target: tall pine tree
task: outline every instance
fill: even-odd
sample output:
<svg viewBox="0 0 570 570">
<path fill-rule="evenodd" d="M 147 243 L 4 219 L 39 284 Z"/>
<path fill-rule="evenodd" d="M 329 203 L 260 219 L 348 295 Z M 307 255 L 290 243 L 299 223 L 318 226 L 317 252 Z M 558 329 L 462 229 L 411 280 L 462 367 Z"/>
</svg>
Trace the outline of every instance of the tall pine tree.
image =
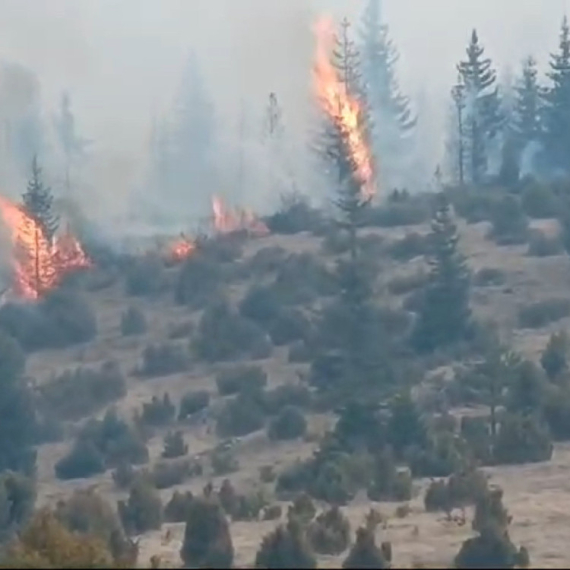
<svg viewBox="0 0 570 570">
<path fill-rule="evenodd" d="M 401 172 L 410 157 L 411 139 L 416 123 L 416 119 L 411 111 L 409 98 L 401 94 L 396 73 L 396 67 L 399 57 L 397 50 L 390 38 L 388 26 L 382 22 L 381 5 L 380 0 L 369 0 L 361 18 L 360 39 L 360 46 L 364 92 L 370 115 L 372 141 L 376 159 L 381 166 L 380 174 L 384 180 L 380 182 L 391 187 L 399 184 Z"/>
<path fill-rule="evenodd" d="M 26 191 L 23 193 L 22 198 L 25 209 L 39 224 L 44 234 L 44 237 L 51 243 L 59 227 L 59 217 L 55 211 L 53 201 L 53 196 L 50 187 L 46 186 L 42 177 L 42 170 L 38 162 L 37 155 L 32 158 L 31 173 L 31 177 L 28 182 Z"/>
<path fill-rule="evenodd" d="M 491 59 L 484 57 L 485 50 L 480 43 L 476 30 L 473 30 L 469 44 L 466 50 L 467 59 L 458 63 L 458 70 L 465 86 L 467 103 L 465 129 L 465 146 L 468 154 L 467 167 L 470 182 L 477 185 L 484 182 L 488 173 L 488 161 L 492 146 L 500 130 L 502 122 L 498 89 L 496 85 L 496 74 L 493 68 Z"/>
<path fill-rule="evenodd" d="M 518 79 L 514 88 L 515 94 L 515 100 L 513 112 L 513 128 L 519 152 L 521 152 L 531 143 L 540 141 L 541 137 L 541 90 L 538 81 L 538 73 L 535 59 L 530 55 L 523 63 L 520 77 Z"/>
<path fill-rule="evenodd" d="M 412 343 L 418 351 L 430 351 L 442 346 L 448 345 L 466 338 L 471 329 L 471 313 L 469 305 L 470 278 L 465 259 L 458 249 L 458 233 L 452 215 L 449 203 L 443 194 L 438 194 L 437 199 L 437 208 L 432 219 L 431 246 L 432 250 L 430 264 L 432 268 L 429 281 L 426 287 L 415 326 L 412 335 Z"/>
<path fill-rule="evenodd" d="M 543 163 L 546 168 L 569 173 L 568 155 L 570 148 L 570 30 L 567 18 L 564 17 L 561 28 L 558 53 L 551 55 L 550 68 L 548 75 L 550 86 L 544 90 L 543 96 L 544 108 L 543 112 L 544 122 L 543 142 L 544 150 Z"/>
</svg>

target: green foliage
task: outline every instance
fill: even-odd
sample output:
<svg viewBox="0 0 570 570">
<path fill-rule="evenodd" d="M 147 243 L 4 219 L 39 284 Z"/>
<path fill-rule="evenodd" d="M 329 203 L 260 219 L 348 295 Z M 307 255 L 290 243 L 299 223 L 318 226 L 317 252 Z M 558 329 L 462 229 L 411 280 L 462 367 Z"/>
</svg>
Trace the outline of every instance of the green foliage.
<svg viewBox="0 0 570 570">
<path fill-rule="evenodd" d="M 528 256 L 543 257 L 556 256 L 562 254 L 564 251 L 564 247 L 561 241 L 558 237 L 550 237 L 539 231 L 534 230 L 529 233 L 529 237 Z"/>
<path fill-rule="evenodd" d="M 171 401 L 168 393 L 164 393 L 163 397 L 152 396 L 152 401 L 143 403 L 142 413 L 139 418 L 139 422 L 144 425 L 156 427 L 164 426 L 170 424 L 174 419 L 176 411 L 176 407 Z"/>
<path fill-rule="evenodd" d="M 237 314 L 225 301 L 207 308 L 201 318 L 193 345 L 194 350 L 198 357 L 210 362 L 237 360 L 244 358 L 255 359 L 267 358 L 271 352 L 271 345 L 265 333 L 253 322 Z"/>
<path fill-rule="evenodd" d="M 296 341 L 309 339 L 313 335 L 312 324 L 298 308 L 292 310 L 283 310 L 279 313 L 274 321 L 270 323 L 268 331 L 272 342 L 275 346 L 284 346 Z"/>
<path fill-rule="evenodd" d="M 570 316 L 570 301 L 565 298 L 552 298 L 539 301 L 529 305 L 520 308 L 518 312 L 518 318 L 519 326 L 523 328 L 541 328 L 549 324 Z"/>
<path fill-rule="evenodd" d="M 125 396 L 126 392 L 126 382 L 119 366 L 116 362 L 109 361 L 101 365 L 99 369 L 79 367 L 74 370 L 67 370 L 40 388 L 41 403 L 50 414 L 62 419 L 76 420 L 94 413 L 109 404 Z"/>
<path fill-rule="evenodd" d="M 70 479 L 87 477 L 103 471 L 107 468 L 118 465 L 123 462 L 138 464 L 148 462 L 148 450 L 137 432 L 119 418 L 114 410 L 109 410 L 103 420 L 91 420 L 83 427 L 69 453 L 56 463 L 55 470 L 57 477 L 61 479 Z"/>
<path fill-rule="evenodd" d="M 263 509 L 262 520 L 267 521 L 271 521 L 280 519 L 282 515 L 282 509 L 281 505 L 277 504 L 272 504 L 274 505 L 269 505 Z"/>
<path fill-rule="evenodd" d="M 141 310 L 135 307 L 130 307 L 122 314 L 120 323 L 121 335 L 126 336 L 141 335 L 146 333 L 148 327 L 145 315 Z"/>
<path fill-rule="evenodd" d="M 188 369 L 189 363 L 189 356 L 184 348 L 178 344 L 170 343 L 163 343 L 155 345 L 150 345 L 145 348 L 142 355 L 142 364 L 140 372 L 144 377 L 150 377 L 165 376 L 182 372 Z"/>
<path fill-rule="evenodd" d="M 570 394 L 567 389 L 552 389 L 548 394 L 542 414 L 552 436 L 555 441 L 566 441 L 570 439 Z"/>
<path fill-rule="evenodd" d="M 305 493 L 300 493 L 293 501 L 288 510 L 288 518 L 290 519 L 295 518 L 306 523 L 312 521 L 315 516 L 317 511 L 315 506 L 309 495 Z"/>
<path fill-rule="evenodd" d="M 219 476 L 230 474 L 239 470 L 239 462 L 234 452 L 230 449 L 224 449 L 218 448 L 213 451 L 210 459 L 212 468 L 214 475 Z"/>
<path fill-rule="evenodd" d="M 98 537 L 104 542 L 116 561 L 128 564 L 135 564 L 138 550 L 136 545 L 127 539 L 120 521 L 112 507 L 93 489 L 75 491 L 68 499 L 59 502 L 55 511 L 56 518 L 71 531 L 86 536 Z"/>
<path fill-rule="evenodd" d="M 183 434 L 181 431 L 169 432 L 164 436 L 164 448 L 162 453 L 162 457 L 167 459 L 180 457 L 186 455 L 188 452 L 188 446 L 184 440 Z"/>
<path fill-rule="evenodd" d="M 426 492 L 424 499 L 425 508 L 427 512 L 440 511 L 450 512 L 453 508 L 462 507 L 467 505 L 476 503 L 480 496 L 487 492 L 487 477 L 480 471 L 473 468 L 469 468 L 457 472 L 453 474 L 446 480 L 435 480 L 431 482 Z"/>
<path fill-rule="evenodd" d="M 342 565 L 343 569 L 370 568 L 375 568 L 380 569 L 389 568 L 390 564 L 390 560 L 386 558 L 385 553 L 388 549 L 387 547 L 380 549 L 376 546 L 374 533 L 370 528 L 360 527 L 356 533 L 356 540 L 349 553 Z"/>
<path fill-rule="evenodd" d="M 265 418 L 262 406 L 255 397 L 245 394 L 241 394 L 228 401 L 220 411 L 217 420 L 217 432 L 220 437 L 238 437 L 247 435 L 263 428 Z"/>
<path fill-rule="evenodd" d="M 2 544 L 25 525 L 32 514 L 36 498 L 36 490 L 34 481 L 28 477 L 12 471 L 6 470 L 0 474 L 0 544 Z"/>
<path fill-rule="evenodd" d="M 36 454 L 33 447 L 37 439 L 37 425 L 32 392 L 23 377 L 25 363 L 25 359 L 21 349 L 16 341 L 0 330 L 0 473 L 6 470 L 18 471 L 30 475 L 35 471 Z"/>
<path fill-rule="evenodd" d="M 383 206 L 371 208 L 366 220 L 367 225 L 388 228 L 417 225 L 424 223 L 429 217 L 430 213 L 428 207 L 418 201 L 405 201 L 400 203 L 393 203 Z"/>
<path fill-rule="evenodd" d="M 508 195 L 501 198 L 493 210 L 491 220 L 492 225 L 490 235 L 498 245 L 515 245 L 525 243 L 528 239 L 529 235 L 528 228 L 528 221 L 517 198 L 511 195 Z"/>
<path fill-rule="evenodd" d="M 196 391 L 192 391 L 185 394 L 181 400 L 178 420 L 183 420 L 192 415 L 206 409 L 209 405 L 210 401 L 210 393 L 205 390 L 200 390 Z"/>
<path fill-rule="evenodd" d="M 202 254 L 198 254 L 187 259 L 180 271 L 174 294 L 176 303 L 189 306 L 193 308 L 201 308 L 205 306 L 214 299 L 218 297 L 223 280 L 222 272 L 220 265 L 207 258 Z"/>
<path fill-rule="evenodd" d="M 127 489 L 131 486 L 138 474 L 137 470 L 132 466 L 132 464 L 126 461 L 120 461 L 115 469 L 113 470 L 112 475 L 113 480 L 118 489 Z"/>
<path fill-rule="evenodd" d="M 390 280 L 387 285 L 390 293 L 394 295 L 403 295 L 424 287 L 427 283 L 429 276 L 425 271 L 421 270 L 414 273 L 398 276 Z"/>
<path fill-rule="evenodd" d="M 347 549 L 350 543 L 350 522 L 344 515 L 340 508 L 336 506 L 322 513 L 309 525 L 307 533 L 308 540 L 313 550 L 319 554 L 332 555 L 339 555 Z"/>
<path fill-rule="evenodd" d="M 550 187 L 545 185 L 540 185 L 536 183 L 532 183 L 525 186 L 522 192 L 521 199 L 521 205 L 526 215 L 531 218 L 540 219 L 557 218 L 559 203 L 556 195 Z"/>
<path fill-rule="evenodd" d="M 271 216 L 266 220 L 269 230 L 273 233 L 290 235 L 308 231 L 315 231 L 323 224 L 322 220 L 321 213 L 312 207 L 307 197 L 303 195 L 293 192 L 281 196 L 279 209 Z"/>
<path fill-rule="evenodd" d="M 161 461 L 155 464 L 149 478 L 156 488 L 160 490 L 169 488 L 173 486 L 181 484 L 190 477 L 201 475 L 203 471 L 201 465 L 188 460 L 171 462 L 165 461 Z"/>
<path fill-rule="evenodd" d="M 553 447 L 548 430 L 535 416 L 507 415 L 501 422 L 494 449 L 494 460 L 500 464 L 517 464 L 547 461 L 552 458 Z"/>
<path fill-rule="evenodd" d="M 560 379 L 560 377 L 568 372 L 568 362 L 569 340 L 567 334 L 563 331 L 557 333 L 553 333 L 550 337 L 547 345 L 542 355 L 540 360 L 542 367 L 550 380 Z"/>
<path fill-rule="evenodd" d="M 420 411 L 412 399 L 410 392 L 405 392 L 397 395 L 390 403 L 390 414 L 387 426 L 387 438 L 397 456 L 401 457 L 405 450 L 412 446 L 416 446 L 423 447 L 427 441 L 427 430 L 424 419 Z"/>
<path fill-rule="evenodd" d="M 411 336 L 412 345 L 419 351 L 431 351 L 436 348 L 452 344 L 468 337 L 471 331 L 471 313 L 469 305 L 470 276 L 465 260 L 458 250 L 458 239 L 457 229 L 452 217 L 447 199 L 440 194 L 432 222 L 431 242 L 433 247 L 430 263 L 432 267 L 430 279 L 424 293 L 416 324 Z"/>
<path fill-rule="evenodd" d="M 154 297 L 161 293 L 165 287 L 164 265 L 161 259 L 156 255 L 147 254 L 146 256 L 131 260 L 126 269 L 125 286 L 127 295 L 139 297 Z"/>
<path fill-rule="evenodd" d="M 124 527 L 128 534 L 140 534 L 150 530 L 159 529 L 161 526 L 163 509 L 160 496 L 144 478 L 139 478 L 135 482 L 130 491 L 127 501 L 118 501 L 118 511 Z"/>
<path fill-rule="evenodd" d="M 216 383 L 220 396 L 234 395 L 240 393 L 261 392 L 267 383 L 267 375 L 261 366 L 240 365 L 225 369 L 218 374 L 216 378 Z"/>
<path fill-rule="evenodd" d="M 198 568 L 231 568 L 234 556 L 234 551 L 229 526 L 221 507 L 217 502 L 204 498 L 197 498 L 191 502 L 187 515 L 184 539 L 180 554 L 186 566 Z"/>
<path fill-rule="evenodd" d="M 190 513 L 191 504 L 194 502 L 194 495 L 189 491 L 182 493 L 178 491 L 174 491 L 173 495 L 164 508 L 164 518 L 165 522 L 177 523 L 186 522 Z"/>
<path fill-rule="evenodd" d="M 302 526 L 299 522 L 293 519 L 288 521 L 286 526 L 281 525 L 263 538 L 259 549 L 256 555 L 254 567 L 257 568 L 269 569 L 288 568 L 311 569 L 317 567 L 317 562 L 310 550 L 305 539 Z"/>
<path fill-rule="evenodd" d="M 31 170 L 31 177 L 28 182 L 26 191 L 22 196 L 23 205 L 27 212 L 38 222 L 47 241 L 51 243 L 59 227 L 59 217 L 55 210 L 53 202 L 53 195 L 51 189 L 45 185 L 42 176 L 42 170 L 38 163 L 37 156 L 33 156 Z"/>
<path fill-rule="evenodd" d="M 403 501 L 410 500 L 412 496 L 412 479 L 409 470 L 398 470 L 392 456 L 388 451 L 380 452 L 375 458 L 374 463 L 374 468 L 370 485 L 368 488 L 368 498 L 373 501 Z"/>
<path fill-rule="evenodd" d="M 485 267 L 476 272 L 473 278 L 473 285 L 482 287 L 495 286 L 500 286 L 504 285 L 506 281 L 506 277 L 504 272 L 500 269 L 496 268 Z"/>
<path fill-rule="evenodd" d="M 388 251 L 389 255 L 394 259 L 401 262 L 409 261 L 417 257 L 427 255 L 431 252 L 431 247 L 430 236 L 423 235 L 416 232 L 407 234 L 404 238 L 394 242 L 389 246 Z"/>
<path fill-rule="evenodd" d="M 293 406 L 285 406 L 279 413 L 270 423 L 268 427 L 268 435 L 270 440 L 291 440 L 300 438 L 304 436 L 307 430 L 307 422 L 301 410 Z"/>
</svg>

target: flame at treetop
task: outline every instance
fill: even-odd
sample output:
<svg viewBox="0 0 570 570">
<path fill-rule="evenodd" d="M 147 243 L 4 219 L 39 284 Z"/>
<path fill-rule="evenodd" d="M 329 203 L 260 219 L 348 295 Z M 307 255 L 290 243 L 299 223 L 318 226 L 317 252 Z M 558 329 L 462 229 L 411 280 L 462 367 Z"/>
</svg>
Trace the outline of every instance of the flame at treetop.
<svg viewBox="0 0 570 570">
<path fill-rule="evenodd" d="M 360 120 L 362 110 L 360 102 L 350 95 L 346 85 L 339 76 L 338 72 L 331 63 L 331 55 L 334 43 L 334 26 L 331 19 L 323 17 L 315 24 L 315 31 L 317 40 L 316 61 L 314 68 L 314 84 L 318 100 L 324 111 L 336 125 L 344 138 L 344 142 L 350 155 L 356 166 L 356 173 L 362 185 L 362 193 L 364 198 L 369 199 L 375 195 L 373 162 L 372 154 L 365 137 Z"/>
<path fill-rule="evenodd" d="M 169 260 L 174 263 L 182 261 L 186 259 L 191 256 L 194 252 L 196 248 L 195 242 L 185 236 L 184 233 L 181 233 L 179 238 L 170 244 L 168 254 Z"/>
<path fill-rule="evenodd" d="M 30 215 L 26 211 L 24 207 L 16 204 L 4 197 L 0 196 L 0 214 L 9 232 L 13 248 L 12 261 L 14 276 L 13 290 L 18 296 L 31 300 L 37 299 L 43 294 L 58 286 L 66 275 L 78 269 L 90 267 L 91 263 L 80 243 L 72 234 L 69 229 L 60 235 L 55 237 L 52 244 L 48 241 L 40 224 Z"/>
</svg>

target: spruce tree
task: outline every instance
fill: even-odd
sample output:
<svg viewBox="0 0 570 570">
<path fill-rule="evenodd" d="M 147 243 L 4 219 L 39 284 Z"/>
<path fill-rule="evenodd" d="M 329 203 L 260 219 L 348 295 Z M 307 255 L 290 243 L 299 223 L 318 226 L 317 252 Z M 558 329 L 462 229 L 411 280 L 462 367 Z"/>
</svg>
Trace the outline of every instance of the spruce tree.
<svg viewBox="0 0 570 570">
<path fill-rule="evenodd" d="M 549 168 L 559 170 L 568 173 L 568 150 L 570 146 L 570 30 L 567 18 L 563 18 L 561 29 L 558 53 L 551 55 L 550 70 L 547 75 L 550 80 L 550 86 L 543 91 L 544 112 L 543 110 L 544 124 L 543 142 L 544 148 L 544 165 Z"/>
<path fill-rule="evenodd" d="M 488 168 L 488 159 L 491 149 L 491 144 L 499 132 L 502 122 L 498 89 L 496 85 L 496 74 L 493 68 L 491 59 L 484 57 L 485 50 L 480 44 L 476 30 L 473 30 L 470 42 L 466 50 L 467 59 L 458 63 L 458 69 L 466 89 L 467 110 L 465 135 L 466 141 L 466 149 L 469 157 L 467 170 L 471 183 L 478 185 L 485 181 Z"/>
<path fill-rule="evenodd" d="M 380 0 L 369 0 L 361 18 L 360 39 L 360 48 L 362 67 L 362 80 L 365 96 L 369 110 L 372 130 L 372 139 L 376 160 L 384 166 L 381 170 L 382 182 L 390 186 L 394 186 L 400 169 L 404 166 L 409 155 L 410 139 L 417 122 L 411 110 L 409 98 L 402 94 L 399 87 L 395 68 L 399 58 L 397 50 L 389 36 L 389 28 L 382 20 Z"/>
<path fill-rule="evenodd" d="M 518 79 L 514 88 L 515 94 L 515 99 L 513 113 L 514 114 L 512 127 L 514 132 L 519 153 L 523 151 L 527 145 L 533 142 L 539 141 L 541 137 L 541 90 L 538 81 L 538 74 L 535 59 L 530 55 L 523 63 L 520 77 Z"/>
<path fill-rule="evenodd" d="M 458 248 L 458 234 L 447 198 L 440 193 L 437 197 L 437 207 L 432 220 L 432 231 L 430 237 L 431 256 L 430 263 L 432 268 L 429 281 L 426 287 L 411 339 L 415 349 L 422 351 L 430 351 L 466 338 L 470 330 L 471 314 L 469 303 L 470 275 L 465 260 Z"/>
<path fill-rule="evenodd" d="M 42 174 L 42 170 L 39 164 L 36 156 L 33 157 L 31 168 L 31 177 L 27 185 L 27 189 L 22 196 L 24 206 L 26 210 L 39 224 L 44 233 L 44 237 L 51 243 L 59 226 L 59 218 L 55 211 L 53 203 L 53 196 L 50 188 L 43 183 Z"/>
</svg>

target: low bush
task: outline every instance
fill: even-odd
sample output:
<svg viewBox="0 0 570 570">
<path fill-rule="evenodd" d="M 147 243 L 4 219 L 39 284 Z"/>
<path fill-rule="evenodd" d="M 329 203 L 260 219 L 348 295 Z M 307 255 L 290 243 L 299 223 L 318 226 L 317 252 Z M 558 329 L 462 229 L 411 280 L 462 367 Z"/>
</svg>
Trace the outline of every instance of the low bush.
<svg viewBox="0 0 570 570">
<path fill-rule="evenodd" d="M 223 396 L 235 395 L 239 393 L 254 392 L 261 392 L 267 383 L 267 375 L 261 366 L 239 365 L 224 370 L 217 375 L 216 382 L 219 394 Z"/>
<path fill-rule="evenodd" d="M 300 493 L 295 499 L 288 509 L 288 519 L 296 518 L 306 523 L 312 521 L 316 514 L 317 510 L 315 505 L 310 496 L 305 493 Z"/>
<path fill-rule="evenodd" d="M 277 212 L 267 218 L 266 222 L 269 229 L 272 233 L 283 234 L 294 234 L 306 231 L 314 231 L 322 225 L 322 219 L 320 211 L 313 208 L 306 197 L 300 194 L 294 192 L 281 196 L 281 204 Z"/>
<path fill-rule="evenodd" d="M 151 530 L 160 529 L 162 521 L 163 509 L 160 496 L 154 488 L 147 482 L 143 479 L 139 479 L 132 487 L 127 501 L 118 501 L 118 511 L 124 527 L 128 534 L 141 534 Z"/>
<path fill-rule="evenodd" d="M 189 491 L 182 493 L 176 490 L 164 508 L 164 518 L 165 522 L 178 523 L 186 522 L 190 513 L 191 505 L 194 499 L 193 494 Z"/>
<path fill-rule="evenodd" d="M 383 543 L 381 548 L 378 548 L 375 541 L 375 533 L 369 528 L 362 527 L 357 530 L 355 542 L 342 565 L 343 569 L 371 568 L 382 569 L 389 568 L 391 560 L 391 547 L 390 543 Z"/>
<path fill-rule="evenodd" d="M 389 255 L 394 259 L 398 261 L 409 261 L 417 257 L 427 255 L 430 251 L 430 238 L 428 236 L 413 232 L 401 239 L 392 243 L 388 248 Z"/>
<path fill-rule="evenodd" d="M 174 294 L 176 303 L 189 306 L 196 309 L 204 307 L 219 296 L 223 282 L 223 272 L 219 264 L 207 258 L 202 254 L 198 254 L 190 257 L 185 262 L 180 271 Z"/>
<path fill-rule="evenodd" d="M 164 436 L 164 446 L 162 454 L 162 458 L 169 459 L 180 457 L 186 455 L 188 452 L 188 446 L 184 440 L 183 434 L 181 431 L 169 432 Z"/>
<path fill-rule="evenodd" d="M 209 405 L 210 401 L 210 393 L 205 390 L 199 390 L 186 393 L 181 400 L 178 420 L 183 420 L 192 415 L 206 409 Z"/>
<path fill-rule="evenodd" d="M 320 554 L 327 555 L 338 555 L 345 551 L 350 544 L 350 523 L 338 507 L 334 507 L 322 513 L 309 525 L 307 534 L 309 542 L 314 551 Z"/>
<path fill-rule="evenodd" d="M 257 399 L 249 395 L 241 394 L 227 402 L 219 413 L 217 420 L 217 432 L 220 437 L 237 437 L 247 435 L 263 428 L 264 422 L 264 413 L 260 404 Z"/>
<path fill-rule="evenodd" d="M 533 230 L 530 234 L 527 254 L 530 256 L 539 257 L 544 257 L 560 255 L 564 252 L 564 247 L 561 241 L 558 237 L 550 237 L 539 231 Z"/>
<path fill-rule="evenodd" d="M 516 245 L 526 243 L 529 237 L 528 224 L 528 219 L 525 215 L 517 198 L 511 195 L 507 195 L 498 200 L 491 213 L 491 222 L 492 226 L 489 235 L 498 245 Z"/>
<path fill-rule="evenodd" d="M 120 329 L 123 336 L 141 335 L 146 333 L 148 328 L 146 318 L 144 314 L 141 310 L 134 307 L 129 307 L 123 314 L 121 317 Z"/>
<path fill-rule="evenodd" d="M 570 300 L 565 298 L 553 298 L 540 301 L 520 308 L 518 314 L 519 325 L 523 328 L 540 328 L 557 321 L 570 316 Z"/>
<path fill-rule="evenodd" d="M 281 311 L 273 322 L 269 326 L 269 333 L 272 343 L 276 346 L 283 346 L 299 340 L 304 340 L 313 336 L 313 332 L 311 323 L 304 315 L 301 311 L 293 309 Z"/>
<path fill-rule="evenodd" d="M 408 201 L 410 202 L 394 203 L 379 207 L 371 208 L 366 221 L 367 225 L 387 228 L 404 226 L 419 225 L 430 219 L 430 210 L 427 205 L 418 201 Z"/>
<path fill-rule="evenodd" d="M 281 505 L 277 504 L 273 504 L 268 506 L 264 508 L 262 516 L 262 520 L 266 521 L 270 521 L 279 520 L 282 515 L 282 509 Z"/>
<path fill-rule="evenodd" d="M 219 476 L 227 475 L 235 472 L 239 470 L 239 462 L 234 452 L 230 449 L 225 449 L 217 448 L 211 455 L 210 459 L 211 465 L 214 475 Z"/>
<path fill-rule="evenodd" d="M 10 471 L 4 471 L 0 476 L 0 508 L 3 515 L 0 521 L 0 544 L 4 545 L 10 538 L 26 524 L 32 515 L 36 498 L 36 488 L 33 480 L 21 474 Z"/>
<path fill-rule="evenodd" d="M 274 273 L 287 256 L 287 251 L 283 248 L 279 246 L 270 246 L 262 248 L 258 251 L 249 259 L 245 265 L 245 269 L 248 275 L 263 276 L 269 273 Z"/>
<path fill-rule="evenodd" d="M 421 270 L 409 275 L 403 275 L 393 278 L 387 285 L 389 292 L 394 295 L 403 295 L 424 287 L 428 283 L 429 274 L 425 271 Z"/>
<path fill-rule="evenodd" d="M 487 492 L 488 487 L 487 478 L 484 473 L 476 469 L 469 468 L 453 474 L 446 480 L 435 480 L 431 482 L 425 494 L 424 501 L 426 511 L 431 512 L 438 511 L 451 512 L 452 509 L 469 505 L 474 504 L 483 493 Z"/>
<path fill-rule="evenodd" d="M 269 356 L 272 348 L 267 336 L 260 327 L 253 322 L 241 316 L 232 310 L 227 303 L 223 302 L 215 305 L 205 310 L 201 318 L 193 345 L 194 350 L 199 357 L 210 362 L 236 360 L 244 358 L 253 359 L 263 359 Z"/>
<path fill-rule="evenodd" d="M 174 405 L 171 401 L 168 393 L 164 393 L 162 399 L 155 396 L 152 397 L 151 401 L 147 403 L 143 403 L 142 413 L 139 418 L 139 422 L 147 426 L 158 427 L 167 425 L 171 423 L 175 416 L 176 409 Z"/>
<path fill-rule="evenodd" d="M 482 268 L 475 273 L 473 277 L 473 285 L 483 287 L 494 286 L 501 286 L 505 284 L 506 278 L 504 271 L 497 268 L 486 267 Z"/>
<path fill-rule="evenodd" d="M 292 406 L 285 406 L 279 413 L 270 423 L 268 427 L 268 435 L 269 439 L 274 441 L 281 440 L 292 440 L 301 438 L 306 434 L 307 428 L 307 422 L 302 412 L 299 408 Z"/>
<path fill-rule="evenodd" d="M 178 373 L 187 370 L 189 365 L 189 356 L 184 348 L 177 344 L 166 343 L 155 345 L 150 345 L 145 348 L 142 355 L 142 365 L 140 371 L 141 375 L 148 377 L 164 376 Z"/>
<path fill-rule="evenodd" d="M 82 367 L 66 371 L 40 388 L 40 396 L 42 403 L 50 415 L 54 415 L 61 419 L 74 420 L 90 415 L 126 395 L 126 382 L 117 362 L 105 362 L 99 369 Z"/>
<path fill-rule="evenodd" d="M 164 270 L 164 265 L 161 259 L 155 255 L 148 255 L 143 257 L 131 260 L 130 264 L 127 265 L 125 286 L 127 295 L 141 297 L 158 295 L 163 290 L 165 285 Z"/>
<path fill-rule="evenodd" d="M 313 395 L 306 385 L 299 383 L 286 383 L 265 391 L 264 398 L 264 407 L 268 414 L 277 414 L 282 411 L 285 407 L 293 407 L 299 409 L 310 409 L 313 402 Z"/>
<path fill-rule="evenodd" d="M 169 488 L 181 484 L 189 478 L 201 475 L 203 470 L 198 463 L 194 463 L 188 460 L 171 462 L 165 461 L 158 462 L 154 467 L 150 475 L 150 480 L 156 488 L 160 490 Z"/>
</svg>

